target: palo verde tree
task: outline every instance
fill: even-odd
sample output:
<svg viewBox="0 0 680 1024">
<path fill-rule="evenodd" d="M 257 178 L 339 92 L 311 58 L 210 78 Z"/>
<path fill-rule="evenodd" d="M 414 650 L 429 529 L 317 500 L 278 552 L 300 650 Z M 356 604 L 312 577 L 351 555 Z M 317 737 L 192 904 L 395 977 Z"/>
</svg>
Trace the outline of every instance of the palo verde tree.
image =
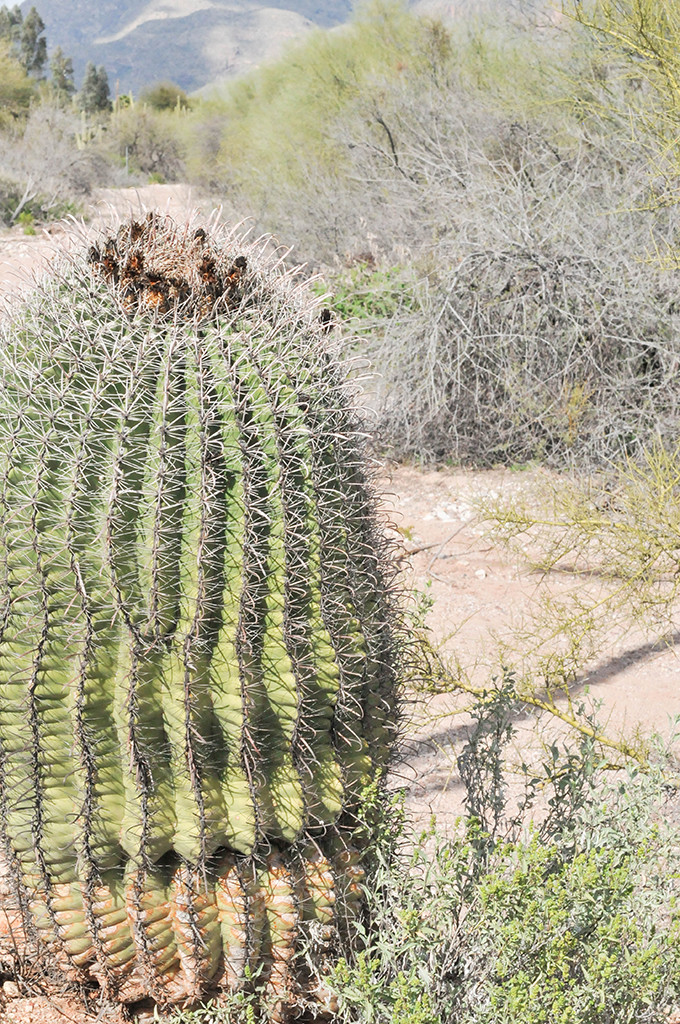
<svg viewBox="0 0 680 1024">
<path fill-rule="evenodd" d="M 566 0 L 563 5 L 564 12 L 594 34 L 605 60 L 616 67 L 617 76 L 627 80 L 629 87 L 626 92 L 624 106 L 636 129 L 638 141 L 649 152 L 655 175 L 649 203 L 660 207 L 678 202 L 677 172 L 680 167 L 680 148 L 678 144 L 678 124 L 680 120 L 680 7 L 671 0 Z M 608 112 L 609 107 L 609 90 L 604 90 L 598 106 Z"/>
</svg>

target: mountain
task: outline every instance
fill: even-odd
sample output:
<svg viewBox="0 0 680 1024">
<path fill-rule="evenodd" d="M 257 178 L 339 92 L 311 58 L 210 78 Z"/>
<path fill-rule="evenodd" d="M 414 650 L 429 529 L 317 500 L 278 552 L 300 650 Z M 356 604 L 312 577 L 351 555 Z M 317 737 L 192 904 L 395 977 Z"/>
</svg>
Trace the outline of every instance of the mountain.
<svg viewBox="0 0 680 1024">
<path fill-rule="evenodd" d="M 35 5 L 44 21 L 50 51 L 57 46 L 73 58 L 77 86 L 81 82 L 86 63 L 90 60 L 107 68 L 112 93 L 138 92 L 143 86 L 162 79 L 170 79 L 190 92 L 218 79 L 238 74 L 280 54 L 290 41 L 299 38 L 316 26 L 326 28 L 345 22 L 353 6 L 350 0 L 269 0 L 265 4 L 252 0 L 86 0 L 26 0 L 21 5 L 24 14 Z"/>
</svg>

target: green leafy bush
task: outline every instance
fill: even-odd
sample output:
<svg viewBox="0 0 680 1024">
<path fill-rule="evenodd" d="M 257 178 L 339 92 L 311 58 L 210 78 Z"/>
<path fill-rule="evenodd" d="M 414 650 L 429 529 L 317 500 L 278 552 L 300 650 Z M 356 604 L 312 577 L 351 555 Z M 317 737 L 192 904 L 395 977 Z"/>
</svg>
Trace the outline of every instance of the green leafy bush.
<svg viewBox="0 0 680 1024">
<path fill-rule="evenodd" d="M 680 918 L 677 911 L 680 876 L 677 821 L 670 820 L 663 775 L 655 770 L 647 775 L 631 771 L 622 781 L 605 783 L 593 777 L 587 799 L 560 824 L 526 832 L 507 842 L 490 843 L 475 818 L 468 818 L 463 835 L 451 841 L 440 838 L 434 825 L 419 837 L 403 827 L 383 824 L 383 851 L 366 886 L 373 920 L 364 933 L 364 947 L 352 961 L 341 961 L 332 981 L 340 1003 L 339 1021 L 355 1024 L 450 1024 L 593 1024 L 661 1022 L 680 996 Z"/>
<path fill-rule="evenodd" d="M 18 216 L 17 221 L 22 228 L 25 235 L 34 235 L 36 234 L 33 215 L 29 210 L 24 210 Z"/>
<path fill-rule="evenodd" d="M 140 101 L 156 110 L 188 109 L 191 103 L 185 91 L 173 81 L 160 81 L 148 87 L 141 92 Z"/>
<path fill-rule="evenodd" d="M 332 305 L 342 319 L 350 322 L 361 331 L 374 329 L 377 323 L 411 308 L 414 304 L 414 283 L 407 268 L 396 266 L 385 267 L 378 265 L 369 253 L 358 257 L 342 272 L 334 276 L 332 284 Z M 322 284 L 316 290 L 326 295 L 326 286 Z"/>
</svg>

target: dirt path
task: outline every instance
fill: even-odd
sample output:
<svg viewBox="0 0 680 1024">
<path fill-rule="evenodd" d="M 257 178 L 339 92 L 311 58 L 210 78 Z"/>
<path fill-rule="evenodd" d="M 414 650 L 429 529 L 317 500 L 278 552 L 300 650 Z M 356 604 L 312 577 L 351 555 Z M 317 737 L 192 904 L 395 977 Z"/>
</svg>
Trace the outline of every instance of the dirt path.
<svg viewBox="0 0 680 1024">
<path fill-rule="evenodd" d="M 459 470 L 423 472 L 400 466 L 382 479 L 385 514 L 394 527 L 406 568 L 405 579 L 420 595 L 420 603 L 435 642 L 471 669 L 477 682 L 486 678 L 493 659 L 493 634 L 511 626 L 518 617 L 530 610 L 539 584 L 536 576 L 524 570 L 499 546 L 486 541 L 474 514 L 474 498 L 481 493 L 506 494 L 535 487 L 538 471 L 518 474 L 507 471 L 476 472 Z M 602 704 L 600 716 L 614 730 L 624 725 L 630 731 L 635 723 L 668 734 L 670 718 L 680 714 L 680 658 L 677 647 L 652 648 L 630 638 L 624 643 L 615 641 L 581 681 Z M 395 774 L 406 784 L 408 806 L 415 817 L 424 821 L 435 812 L 443 829 L 449 826 L 462 808 L 462 788 L 455 761 L 466 735 L 466 717 L 459 714 L 461 700 L 442 696 L 415 700 L 409 710 L 406 759 Z M 0 301 L 25 291 L 58 252 L 86 234 L 100 230 L 121 214 L 159 208 L 181 219 L 189 215 L 197 204 L 187 186 L 157 185 L 139 189 L 105 190 L 98 195 L 86 228 L 64 223 L 33 237 L 24 236 L 18 228 L 0 235 Z M 80 1003 L 65 997 L 22 999 L 14 981 L 9 978 L 0 992 L 0 1018 L 10 1024 L 60 1024 L 67 1019 L 82 1024 L 95 1018 L 86 1015 Z M 535 743 L 532 720 L 518 721 L 517 744 L 524 752 Z M 557 587 L 579 586 L 579 579 L 564 574 L 552 583 Z M 98 1018 L 114 1024 L 115 1014 Z"/>
</svg>

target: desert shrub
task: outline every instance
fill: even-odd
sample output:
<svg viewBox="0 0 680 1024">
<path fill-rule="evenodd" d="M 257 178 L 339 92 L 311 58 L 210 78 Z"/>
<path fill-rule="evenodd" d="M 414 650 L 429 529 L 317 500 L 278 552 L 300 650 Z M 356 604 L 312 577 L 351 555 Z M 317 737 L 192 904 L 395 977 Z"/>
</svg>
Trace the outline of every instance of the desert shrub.
<svg viewBox="0 0 680 1024">
<path fill-rule="evenodd" d="M 254 216 L 262 227 L 275 231 L 315 263 L 370 248 L 371 239 L 410 246 L 431 234 L 432 218 L 423 216 L 423 191 L 407 166 L 402 166 L 402 139 L 393 121 L 391 97 L 398 96 L 414 114 L 434 104 L 446 108 L 481 104 L 486 115 L 485 94 L 503 114 L 525 113 L 550 92 L 547 55 L 554 56 L 552 42 L 545 34 L 531 37 L 484 27 L 468 19 L 452 30 L 435 19 L 420 18 L 400 2 L 375 2 L 361 6 L 349 24 L 331 34 L 316 33 L 282 59 L 251 74 L 208 103 L 194 119 L 194 150 L 187 165 L 190 175 Z M 435 148 L 426 159 L 451 181 L 450 168 L 442 160 Z M 467 83 L 469 95 L 461 96 L 461 83 Z M 215 135 L 221 119 L 221 139 L 217 145 Z"/>
<path fill-rule="evenodd" d="M 677 846 L 678 826 L 671 813 L 662 771 L 630 772 L 615 781 L 604 782 L 591 746 L 565 747 L 546 767 L 542 782 L 559 798 L 541 825 L 523 830 L 526 819 L 516 819 L 508 838 L 490 836 L 471 814 L 457 839 L 442 839 L 434 822 L 428 832 L 415 837 L 393 808 L 377 818 L 383 843 L 366 886 L 371 915 L 360 953 L 339 965 L 332 981 L 340 1002 L 339 1021 L 384 1024 L 396 1020 L 417 1024 L 517 1022 L 528 1024 L 661 1020 L 680 993 L 680 924 L 676 908 L 680 863 Z M 506 730 L 507 701 L 499 700 L 491 713 L 508 741 L 513 730 Z M 467 745 L 467 753 L 488 759 L 490 747 Z M 468 798 L 475 785 L 468 774 Z M 487 730 L 489 714 L 480 714 Z"/>
<path fill-rule="evenodd" d="M 304 186 L 308 169 L 318 163 L 340 181 L 345 167 L 336 166 L 343 156 L 330 137 L 331 120 L 368 86 L 371 75 L 379 69 L 393 69 L 397 61 L 408 62 L 418 49 L 414 35 L 422 34 L 422 22 L 406 11 L 405 5 L 394 0 L 379 0 L 358 13 L 354 22 L 331 33 L 316 31 L 303 44 L 293 48 L 280 59 L 233 83 L 224 95 L 215 96 L 203 113 L 219 110 L 222 120 L 222 138 L 218 153 L 207 165 L 200 150 L 192 170 L 205 182 L 242 191 L 255 205 L 266 201 L 269 189 L 285 190 L 290 186 Z"/>
<path fill-rule="evenodd" d="M 176 108 L 187 109 L 190 105 L 190 101 L 185 91 L 173 81 L 160 81 L 142 90 L 140 97 L 140 101 L 156 110 L 172 110 Z"/>
<path fill-rule="evenodd" d="M 183 177 L 186 152 L 182 120 L 175 111 L 162 110 L 136 105 L 117 109 L 111 118 L 107 138 L 107 150 L 113 158 L 121 162 L 127 152 L 131 171 L 147 176 L 154 175 L 156 181 L 177 181 Z"/>
<path fill-rule="evenodd" d="M 470 461 L 484 465 L 536 459 L 553 464 L 598 464 L 626 453 L 638 453 L 655 437 L 673 438 L 678 409 L 677 369 L 680 358 L 680 339 L 675 328 L 675 288 L 672 280 L 634 262 L 626 253 L 586 256 L 569 247 L 545 244 L 543 250 L 463 251 L 442 275 L 417 287 L 413 306 L 390 317 L 380 330 L 366 335 L 365 351 L 381 375 L 378 385 L 379 435 L 385 447 L 402 459 Z"/>
<path fill-rule="evenodd" d="M 546 574 L 564 569 L 576 578 L 573 586 L 555 591 L 549 587 L 539 589 L 530 618 L 516 624 L 500 648 L 499 660 L 515 667 L 520 684 L 538 679 L 546 689 L 563 694 L 584 674 L 588 666 L 632 636 L 635 645 L 648 644 L 652 648 L 674 641 L 680 585 L 678 537 L 680 533 L 680 450 L 676 440 L 666 447 L 657 441 L 637 457 L 609 467 L 606 473 L 552 479 L 548 477 L 528 495 L 482 501 L 479 508 L 491 535 L 510 546 L 513 556 L 526 566 Z"/>
<path fill-rule="evenodd" d="M 104 183 L 109 178 L 108 170 L 97 146 L 83 146 L 79 137 L 80 121 L 74 111 L 62 108 L 57 102 L 45 101 L 32 109 L 21 137 L 17 142 L 14 165 L 26 176 L 40 183 L 41 190 L 56 197 L 85 196 L 97 185 Z"/>
<path fill-rule="evenodd" d="M 472 770 L 460 772 L 467 792 L 466 811 L 454 836 L 443 836 L 434 819 L 423 833 L 416 833 L 408 822 L 398 793 L 386 802 L 376 791 L 366 793 L 363 824 L 374 851 L 365 885 L 366 916 L 356 924 L 357 946 L 334 969 L 329 983 L 336 1000 L 333 1024 L 472 1024 L 555 1024 L 662 1023 L 680 996 L 680 921 L 677 910 L 680 874 L 678 803 L 669 786 L 668 763 L 660 750 L 657 766 L 643 772 L 634 767 L 608 777 L 596 748 L 587 738 L 552 745 L 541 772 L 528 780 L 526 801 L 518 813 L 506 799 L 505 751 L 515 735 L 511 717 L 520 704 L 511 680 L 506 679 L 473 706 L 473 725 L 460 756 Z M 245 997 L 167 1019 L 177 1024 L 248 1024 L 255 1019 Z M 536 797 L 541 792 L 543 808 L 537 813 Z"/>
<path fill-rule="evenodd" d="M 83 146 L 79 137 L 80 121 L 73 111 L 64 108 L 56 101 L 46 100 L 32 108 L 24 121 L 6 129 L 0 139 L 0 221 L 6 225 L 14 223 L 22 213 L 30 213 L 36 222 L 56 219 L 76 210 L 80 201 L 96 186 L 109 181 L 110 173 L 105 159 L 97 145 Z"/>
<path fill-rule="evenodd" d="M 660 204 L 676 204 L 678 200 L 677 175 L 679 156 L 677 129 L 677 111 L 680 94 L 678 48 L 680 37 L 680 13 L 672 0 L 612 0 L 608 3 L 601 0 L 563 0 L 563 11 L 583 28 L 601 88 L 576 90 L 576 102 L 585 102 L 586 109 L 605 110 L 608 117 L 620 117 L 621 105 L 612 101 L 623 87 L 626 99 L 624 110 L 628 128 L 640 150 L 650 158 L 654 179 L 654 201 Z"/>
<path fill-rule="evenodd" d="M 539 458 L 557 465 L 575 461 L 593 464 L 640 449 L 654 436 L 672 434 L 676 407 L 675 385 L 678 350 L 674 277 L 639 259 L 651 237 L 661 246 L 672 237 L 676 215 L 671 211 L 657 218 L 625 208 L 632 199 L 641 206 L 645 193 L 644 169 L 622 142 L 572 126 L 561 133 L 537 120 L 510 123 L 496 110 L 480 107 L 471 115 L 472 96 L 452 86 L 447 107 L 442 94 L 426 94 L 425 81 L 407 90 L 402 84 L 384 92 L 381 120 L 390 125 L 390 138 L 378 144 L 369 121 L 355 138 L 354 161 L 367 182 L 390 182 L 383 195 L 383 228 L 366 213 L 376 266 L 370 279 L 371 307 L 349 309 L 363 317 L 364 351 L 379 376 L 377 401 L 379 437 L 395 457 L 492 463 Z M 397 261 L 408 284 L 405 300 L 389 309 Z M 347 272 L 335 273 L 343 311 L 347 311 Z M 389 236 L 388 223 L 406 243 L 399 250 Z M 361 289 L 354 281 L 353 298 L 360 301 Z"/>
<path fill-rule="evenodd" d="M 570 92 L 594 95 L 594 52 L 581 35 L 530 26 L 531 31 L 469 19 L 453 28 L 419 18 L 398 4 L 373 4 L 339 34 L 310 42 L 283 61 L 245 79 L 221 101 L 225 126 L 219 143 L 219 101 L 200 127 L 203 180 L 285 240 L 314 267 L 324 266 L 338 313 L 358 318 L 364 352 L 378 380 L 374 404 L 380 442 L 396 458 L 494 463 L 537 458 L 555 464 L 594 464 L 640 450 L 654 435 L 670 436 L 676 412 L 675 381 L 678 352 L 673 278 L 644 262 L 646 249 L 671 244 L 677 215 L 645 212 L 651 186 L 644 158 L 622 131 L 628 87 L 599 83 L 613 93 L 619 116 L 586 120 Z M 563 63 L 572 77 L 565 79 L 553 69 Z"/>
<path fill-rule="evenodd" d="M 61 218 L 79 212 L 76 201 L 40 192 L 31 179 L 22 181 L 3 177 L 0 180 L 0 225 L 10 227 L 16 223 L 24 225 L 24 234 L 36 233 L 33 225 Z"/>
<path fill-rule="evenodd" d="M 648 213 L 649 178 L 643 157 L 609 121 L 582 123 L 547 107 L 510 106 L 493 92 L 485 52 L 497 53 L 490 42 L 477 58 L 488 75 L 480 95 L 472 71 L 430 64 L 390 81 L 386 77 L 335 124 L 352 159 L 352 181 L 367 183 L 356 208 L 381 270 L 400 263 L 411 279 L 409 303 L 365 324 L 365 352 L 381 379 L 377 403 L 380 440 L 399 458 L 471 460 L 489 463 L 538 458 L 557 464 L 576 461 L 595 464 L 627 452 L 638 452 L 653 436 L 673 433 L 677 355 L 674 277 L 642 259 L 649 248 L 671 245 L 678 216 L 672 211 Z M 373 305 L 388 290 L 375 275 Z M 558 83 L 552 80 L 553 100 L 559 96 Z M 342 202 L 335 202 L 335 217 L 341 216 Z"/>
</svg>

